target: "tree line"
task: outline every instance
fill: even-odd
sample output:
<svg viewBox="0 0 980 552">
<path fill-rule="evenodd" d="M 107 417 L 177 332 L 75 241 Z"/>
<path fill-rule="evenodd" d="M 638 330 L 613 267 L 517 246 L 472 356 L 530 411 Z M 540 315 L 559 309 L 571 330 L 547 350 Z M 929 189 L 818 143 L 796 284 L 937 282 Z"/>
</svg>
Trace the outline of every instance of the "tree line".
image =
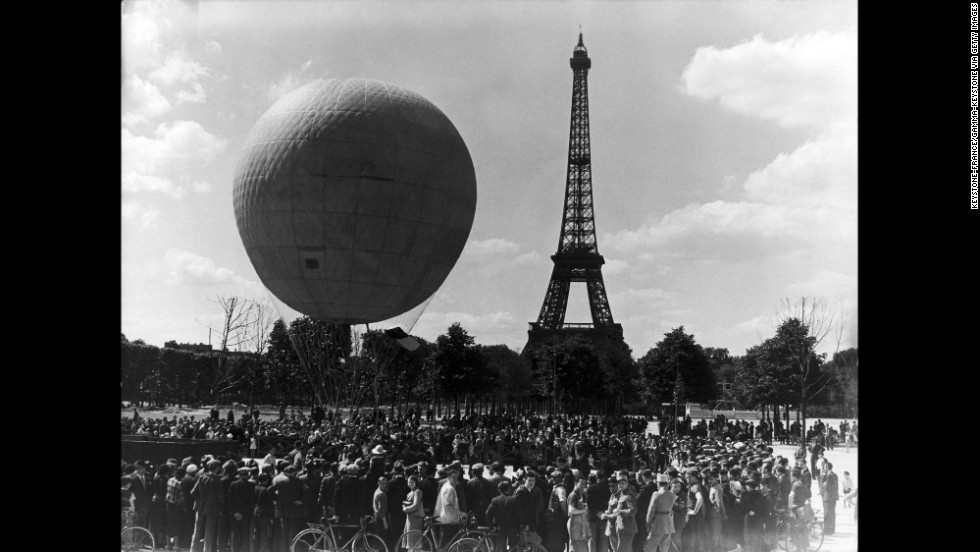
<svg viewBox="0 0 980 552">
<path fill-rule="evenodd" d="M 783 318 L 773 335 L 747 350 L 744 356 L 731 356 L 726 349 L 702 347 L 682 326 L 674 329 L 636 361 L 627 345 L 570 337 L 539 344 L 519 353 L 504 345 L 481 345 L 457 322 L 433 342 L 414 336 L 420 347 L 411 352 L 380 330 L 357 332 L 347 325 L 329 324 L 302 317 L 288 324 L 281 318 L 263 326 L 268 314 L 246 303 L 218 301 L 247 312 L 237 332 L 232 326 L 236 316 L 225 316 L 225 327 L 219 328 L 220 348 L 168 342 L 161 348 L 121 337 L 121 387 L 123 400 L 152 405 L 276 404 L 284 415 L 287 405 L 321 405 L 326 408 L 439 410 L 437 415 L 510 410 L 546 413 L 660 413 L 660 405 L 691 402 L 711 405 L 723 398 L 732 399 L 771 418 L 794 407 L 805 420 L 808 408 L 816 408 L 824 416 L 855 417 L 857 413 L 857 349 L 840 350 L 829 357 L 816 351 L 828 334 L 826 321 L 814 315 L 815 301 Z"/>
</svg>

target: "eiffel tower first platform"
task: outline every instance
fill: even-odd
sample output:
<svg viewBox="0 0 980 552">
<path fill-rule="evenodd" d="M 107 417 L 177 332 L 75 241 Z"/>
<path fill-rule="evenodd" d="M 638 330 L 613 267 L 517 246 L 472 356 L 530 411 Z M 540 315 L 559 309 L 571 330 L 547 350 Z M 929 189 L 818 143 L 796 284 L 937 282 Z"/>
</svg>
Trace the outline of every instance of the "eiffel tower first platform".
<svg viewBox="0 0 980 552">
<path fill-rule="evenodd" d="M 557 253 L 551 256 L 554 266 L 542 308 L 536 322 L 530 323 L 529 338 L 525 350 L 536 344 L 549 342 L 561 337 L 578 335 L 593 341 L 623 342 L 622 326 L 614 322 L 608 301 L 601 271 L 605 259 L 598 253 L 594 216 L 591 171 L 589 117 L 587 75 L 591 64 L 581 33 L 570 62 L 573 73 L 573 85 L 567 175 L 561 231 Z M 571 282 L 586 282 L 592 323 L 564 323 Z"/>
</svg>

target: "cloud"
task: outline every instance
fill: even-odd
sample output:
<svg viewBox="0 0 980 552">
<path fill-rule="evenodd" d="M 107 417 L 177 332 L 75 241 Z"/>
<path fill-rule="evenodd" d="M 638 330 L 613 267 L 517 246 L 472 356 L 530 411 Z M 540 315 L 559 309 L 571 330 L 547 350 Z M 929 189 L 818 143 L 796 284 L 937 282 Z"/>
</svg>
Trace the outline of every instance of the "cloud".
<svg viewBox="0 0 980 552">
<path fill-rule="evenodd" d="M 856 276 L 852 274 L 845 274 L 838 272 L 825 270 L 816 273 L 808 279 L 788 285 L 787 290 L 791 296 L 804 296 L 821 297 L 831 301 L 842 298 L 852 296 L 856 293 L 857 285 Z"/>
<path fill-rule="evenodd" d="M 688 205 L 642 224 L 639 228 L 617 232 L 602 241 L 616 249 L 637 255 L 639 259 L 670 258 L 697 258 L 705 261 L 726 260 L 757 260 L 790 254 L 806 255 L 815 250 L 838 251 L 840 260 L 856 251 L 857 211 L 856 66 L 856 37 L 854 32 L 833 34 L 821 32 L 772 43 L 760 36 L 727 49 L 710 46 L 698 49 L 681 76 L 681 90 L 701 100 L 716 100 L 727 109 L 787 126 L 808 129 L 811 135 L 803 145 L 782 153 L 746 178 L 736 198 Z M 717 193 L 727 195 L 735 183 L 731 176 L 724 177 Z"/>
<path fill-rule="evenodd" d="M 213 260 L 188 251 L 172 248 L 167 250 L 164 256 L 164 262 L 169 280 L 173 284 L 196 286 L 228 286 L 242 295 L 252 297 L 263 297 L 265 293 L 262 285 L 236 274 L 230 269 L 218 266 Z"/>
<path fill-rule="evenodd" d="M 123 102 L 124 112 L 122 119 L 123 125 L 130 126 L 142 123 L 147 123 L 151 120 L 171 110 L 172 106 L 169 100 L 164 96 L 156 85 L 143 80 L 136 74 L 125 77 L 123 88 Z"/>
<path fill-rule="evenodd" d="M 180 34 L 197 27 L 190 18 L 196 19 L 196 13 L 182 2 L 147 0 L 131 3 L 125 7 L 122 17 L 122 34 L 123 64 L 127 85 L 123 90 L 124 105 L 128 106 L 123 117 L 123 124 L 128 126 L 146 122 L 167 112 L 173 105 L 186 102 L 200 103 L 205 101 L 206 91 L 200 80 L 209 76 L 211 70 L 201 63 L 194 60 L 185 45 L 189 41 Z M 210 44 L 204 48 L 208 52 L 214 48 Z"/>
<path fill-rule="evenodd" d="M 465 248 L 464 253 L 474 256 L 484 256 L 508 254 L 515 254 L 519 249 L 519 245 L 514 242 L 508 240 L 497 238 L 492 238 L 485 240 L 470 240 Z"/>
<path fill-rule="evenodd" d="M 211 55 L 217 55 L 222 53 L 222 48 L 220 43 L 214 40 L 210 40 L 205 43 L 205 52 Z"/>
<path fill-rule="evenodd" d="M 677 293 L 658 288 L 648 288 L 642 289 L 628 288 L 623 291 L 614 293 L 610 297 L 610 301 L 621 302 L 634 307 L 639 306 L 646 307 L 658 305 L 661 306 L 669 304 L 677 298 Z"/>
<path fill-rule="evenodd" d="M 273 103 L 297 88 L 305 84 L 314 80 L 313 76 L 305 74 L 312 64 L 312 59 L 303 63 L 298 70 L 292 70 L 282 75 L 277 81 L 267 84 L 265 88 L 265 92 L 268 99 Z"/>
<path fill-rule="evenodd" d="M 511 334 L 517 319 L 511 312 L 499 311 L 483 314 L 475 314 L 459 312 L 434 312 L 430 311 L 422 314 L 411 333 L 433 340 L 439 335 L 445 333 L 449 326 L 458 321 L 472 337 L 475 332 L 486 335 L 493 334 L 499 332 Z"/>
<path fill-rule="evenodd" d="M 629 272 L 633 267 L 628 262 L 617 259 L 606 260 L 601 272 L 605 275 L 615 275 Z"/>
<path fill-rule="evenodd" d="M 145 205 L 135 201 L 129 201 L 121 203 L 122 216 L 127 219 L 136 220 L 140 222 L 145 227 L 149 227 L 159 215 L 159 210 L 151 206 Z"/>
<path fill-rule="evenodd" d="M 841 124 L 848 124 L 856 119 L 857 61 L 857 45 L 856 32 L 829 33 L 821 31 L 776 42 L 767 41 L 762 35 L 756 35 L 751 40 L 727 49 L 710 46 L 699 48 L 681 76 L 681 87 L 687 93 L 702 100 L 716 100 L 724 107 L 736 112 L 772 121 L 784 127 L 806 127 L 823 131 L 832 129 Z"/>
<path fill-rule="evenodd" d="M 128 172 L 123 175 L 122 180 L 122 184 L 123 190 L 134 193 L 147 192 L 159 192 L 164 194 L 175 200 L 179 200 L 185 195 L 186 189 L 182 186 L 177 185 L 171 180 L 150 175 L 141 174 L 134 172 Z"/>
<path fill-rule="evenodd" d="M 189 164 L 199 165 L 209 161 L 225 148 L 227 141 L 209 133 L 198 123 L 191 120 L 158 125 L 152 138 L 134 135 L 129 129 L 122 129 L 122 176 L 123 190 L 131 192 L 160 192 L 180 200 L 186 192 L 187 186 L 174 181 L 170 174 L 180 174 L 181 169 Z M 190 186 L 196 193 L 210 190 L 210 184 L 197 182 Z"/>
</svg>

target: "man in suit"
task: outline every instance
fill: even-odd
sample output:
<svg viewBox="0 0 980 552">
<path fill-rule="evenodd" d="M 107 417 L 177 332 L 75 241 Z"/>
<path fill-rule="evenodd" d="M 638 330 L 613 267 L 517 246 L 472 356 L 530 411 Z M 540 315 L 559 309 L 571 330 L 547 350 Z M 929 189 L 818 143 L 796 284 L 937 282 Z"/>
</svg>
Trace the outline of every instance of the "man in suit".
<svg viewBox="0 0 980 552">
<path fill-rule="evenodd" d="M 498 489 L 500 482 L 506 481 L 510 482 L 509 478 L 504 475 L 505 471 L 505 467 L 502 462 L 496 461 L 489 468 L 490 473 L 489 482 L 494 485 L 494 489 Z"/>
<path fill-rule="evenodd" d="M 836 514 L 835 510 L 839 495 L 838 475 L 833 471 L 833 466 L 831 462 L 826 462 L 826 472 L 821 487 L 824 509 L 824 535 L 833 535 L 835 531 Z"/>
<path fill-rule="evenodd" d="M 285 479 L 275 480 L 270 488 L 270 493 L 276 502 L 277 510 L 281 510 L 281 541 L 284 547 L 280 550 L 288 550 L 292 538 L 304 528 L 308 514 L 306 506 L 303 501 L 306 491 L 305 486 L 298 476 L 296 467 L 288 464 L 283 471 Z"/>
<path fill-rule="evenodd" d="M 498 485 L 499 495 L 491 500 L 486 512 L 489 525 L 497 534 L 493 536 L 495 550 L 505 550 L 515 542 L 520 531 L 522 522 L 525 516 L 520 500 L 512 494 L 511 483 L 507 481 L 501 481 Z"/>
<path fill-rule="evenodd" d="M 487 525 L 486 511 L 492 499 L 499 494 L 497 487 L 483 476 L 484 468 L 483 464 L 477 463 L 472 466 L 470 470 L 470 479 L 466 485 L 466 495 L 469 502 L 469 509 L 473 511 L 478 525 L 483 526 Z"/>
<path fill-rule="evenodd" d="M 648 535 L 643 551 L 648 552 L 670 552 L 671 535 L 675 533 L 672 506 L 678 497 L 670 489 L 670 478 L 665 474 L 658 474 L 657 479 L 658 488 L 649 499 L 649 505 L 646 510 L 640 509 L 639 514 L 644 520 L 644 525 L 647 529 Z"/>
<path fill-rule="evenodd" d="M 597 472 L 597 481 L 588 487 L 586 494 L 586 499 L 588 511 L 587 517 L 590 527 L 591 536 L 590 543 L 590 552 L 608 552 L 608 538 L 605 533 L 606 521 L 598 516 L 606 510 L 608 502 L 617 483 L 613 480 L 608 481 L 603 477 L 605 472 L 601 470 Z"/>
<path fill-rule="evenodd" d="M 358 464 L 350 464 L 347 468 L 346 474 L 336 483 L 333 502 L 336 514 L 339 518 L 339 524 L 356 526 L 360 525 L 359 518 L 367 513 L 364 501 L 364 481 L 358 475 L 360 470 Z M 354 531 L 349 531 L 339 536 L 343 541 L 352 535 Z"/>
<path fill-rule="evenodd" d="M 231 525 L 231 552 L 249 552 L 251 522 L 256 500 L 256 485 L 249 480 L 251 473 L 250 468 L 243 467 L 237 470 L 238 479 L 229 484 L 227 500 L 227 508 L 232 518 Z"/>
<path fill-rule="evenodd" d="M 402 461 L 398 460 L 394 464 L 392 476 L 388 484 L 388 489 L 387 493 L 388 497 L 390 524 L 391 530 L 388 535 L 391 540 L 388 544 L 389 550 L 393 551 L 395 542 L 405 528 L 406 522 L 406 515 L 401 506 L 405 501 L 409 492 L 408 482 L 405 476 L 405 471 Z"/>
<path fill-rule="evenodd" d="M 766 525 L 772 518 L 774 512 L 771 503 L 759 490 L 759 483 L 753 477 L 745 480 L 745 491 L 739 494 L 737 501 L 740 508 L 745 514 L 744 528 L 745 552 L 765 552 L 768 548 L 765 535 Z"/>
<path fill-rule="evenodd" d="M 137 517 L 137 523 L 145 526 L 149 526 L 149 512 L 152 495 L 151 481 L 147 473 L 147 469 L 148 463 L 144 460 L 138 460 L 135 465 L 136 469 L 132 477 L 132 483 L 131 490 L 135 496 L 134 507 Z"/>
<path fill-rule="evenodd" d="M 204 552 L 214 552 L 214 545 L 217 536 L 216 532 L 218 519 L 220 515 L 225 498 L 220 478 L 221 464 L 218 460 L 211 459 L 206 465 L 205 473 L 199 476 L 190 494 L 194 499 L 194 509 L 196 513 L 193 535 L 191 541 L 191 552 L 200 552 L 203 544 Z"/>
<path fill-rule="evenodd" d="M 647 518 L 646 514 L 653 496 L 657 489 L 657 483 L 654 483 L 653 471 L 646 469 L 639 473 L 639 480 L 641 485 L 637 497 L 637 513 L 636 517 L 637 533 L 633 542 L 633 552 L 639 552 L 644 550 L 648 534 L 648 530 L 646 522 Z"/>
</svg>

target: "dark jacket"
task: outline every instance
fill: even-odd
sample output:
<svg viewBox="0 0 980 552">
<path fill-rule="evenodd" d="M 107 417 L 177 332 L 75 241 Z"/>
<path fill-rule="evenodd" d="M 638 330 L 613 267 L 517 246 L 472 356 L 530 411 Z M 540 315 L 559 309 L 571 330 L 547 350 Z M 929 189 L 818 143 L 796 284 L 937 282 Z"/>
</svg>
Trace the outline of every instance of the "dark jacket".
<svg viewBox="0 0 980 552">
<path fill-rule="evenodd" d="M 492 499 L 500 494 L 498 490 L 488 479 L 482 477 L 474 477 L 466 483 L 466 496 L 468 500 L 468 508 L 475 513 L 478 523 L 482 525 L 486 523 L 485 513 Z"/>
<path fill-rule="evenodd" d="M 365 493 L 363 480 L 350 475 L 345 475 L 337 482 L 334 494 L 334 506 L 337 514 L 343 520 L 351 520 L 367 513 L 365 508 L 364 497 Z"/>
<path fill-rule="evenodd" d="M 224 489 L 220 477 L 210 473 L 205 473 L 199 476 L 191 492 L 191 496 L 195 498 L 194 510 L 205 515 L 220 515 L 222 506 L 225 501 Z"/>
<path fill-rule="evenodd" d="M 739 501 L 742 511 L 745 512 L 745 530 L 755 533 L 762 532 L 765 525 L 773 514 L 771 505 L 764 495 L 759 490 L 749 490 L 743 493 Z M 752 511 L 755 515 L 748 515 Z"/>
<path fill-rule="evenodd" d="M 521 503 L 517 496 L 511 495 L 499 495 L 491 500 L 486 512 L 489 525 L 503 533 L 510 534 L 515 534 L 519 533 L 521 524 L 525 516 Z"/>
<path fill-rule="evenodd" d="M 637 496 L 637 511 L 635 515 L 636 524 L 638 533 L 643 536 L 647 535 L 646 519 L 650 504 L 653 494 L 657 491 L 657 487 L 655 483 L 651 482 L 642 486 Z"/>
<path fill-rule="evenodd" d="M 588 519 L 590 523 L 594 523 L 600 521 L 598 515 L 606 510 L 611 493 L 609 486 L 604 480 L 589 486 L 586 493 L 588 510 Z"/>
<path fill-rule="evenodd" d="M 227 506 L 228 512 L 232 515 L 237 513 L 250 518 L 255 508 L 256 498 L 256 485 L 248 480 L 238 479 L 229 485 L 227 501 Z"/>
<path fill-rule="evenodd" d="M 836 502 L 839 498 L 839 486 L 837 474 L 833 472 L 829 472 L 825 478 L 822 486 L 823 496 L 823 500 L 827 502 Z"/>
<path fill-rule="evenodd" d="M 270 519 L 274 517 L 274 502 L 268 488 L 262 485 L 256 485 L 255 504 L 253 513 L 255 517 L 267 518 Z"/>
<path fill-rule="evenodd" d="M 277 507 L 281 510 L 283 518 L 306 518 L 308 514 L 306 505 L 302 502 L 304 498 L 305 490 L 305 484 L 296 476 L 275 481 L 270 488 L 270 493 L 276 501 Z M 300 504 L 295 504 L 298 500 Z"/>
</svg>

